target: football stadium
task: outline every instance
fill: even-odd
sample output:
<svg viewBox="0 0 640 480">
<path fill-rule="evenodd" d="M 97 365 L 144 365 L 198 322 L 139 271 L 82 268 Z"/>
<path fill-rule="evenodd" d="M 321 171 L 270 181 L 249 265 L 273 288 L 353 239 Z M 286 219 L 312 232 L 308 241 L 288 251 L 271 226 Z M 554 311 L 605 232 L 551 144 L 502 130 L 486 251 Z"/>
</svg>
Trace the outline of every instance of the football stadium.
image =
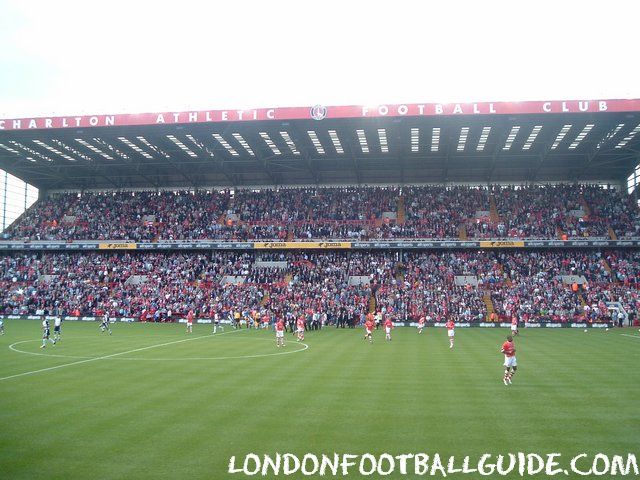
<svg viewBox="0 0 640 480">
<path fill-rule="evenodd" d="M 156 101 L 157 108 L 93 110 L 14 108 L 0 116 L 0 296 L 0 473 L 6 479 L 439 478 L 637 478 L 640 435 L 637 401 L 640 381 L 640 281 L 640 92 L 622 97 L 611 75 L 612 95 L 519 97 L 457 101 L 358 102 L 325 103 L 273 104 L 247 108 L 237 92 L 210 107 Z M 119 40 L 132 56 L 156 51 L 140 38 Z M 20 107 L 22 82 L 0 84 L 0 94 Z M 20 30 L 27 11 L 9 2 L 0 6 Z M 100 92 L 94 90 L 80 102 L 99 101 Z M 343 37 L 327 23 L 322 35 Z M 235 50 L 227 59 L 247 69 Z M 125 14 L 121 5 L 103 19 Z M 11 73 L 12 57 L 0 57 Z M 17 33 L 12 48 L 24 48 Z"/>
</svg>

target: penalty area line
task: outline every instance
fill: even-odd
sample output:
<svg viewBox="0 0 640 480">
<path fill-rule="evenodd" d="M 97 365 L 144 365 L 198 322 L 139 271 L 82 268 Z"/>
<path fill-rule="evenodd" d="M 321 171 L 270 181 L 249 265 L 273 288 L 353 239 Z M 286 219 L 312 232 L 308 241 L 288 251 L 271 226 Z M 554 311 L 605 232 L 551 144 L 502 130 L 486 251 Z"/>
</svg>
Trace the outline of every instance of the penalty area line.
<svg viewBox="0 0 640 480">
<path fill-rule="evenodd" d="M 21 377 L 49 371 L 67 367 L 115 357 L 128 354 L 160 347 L 206 338 L 215 338 L 215 336 L 209 335 L 200 336 L 163 343 L 112 354 L 93 358 L 86 359 L 68 363 L 46 368 L 25 372 L 4 377 L 0 377 L 0 381 Z M 221 333 L 217 336 L 239 332 L 243 330 L 234 330 L 233 331 Z"/>
</svg>

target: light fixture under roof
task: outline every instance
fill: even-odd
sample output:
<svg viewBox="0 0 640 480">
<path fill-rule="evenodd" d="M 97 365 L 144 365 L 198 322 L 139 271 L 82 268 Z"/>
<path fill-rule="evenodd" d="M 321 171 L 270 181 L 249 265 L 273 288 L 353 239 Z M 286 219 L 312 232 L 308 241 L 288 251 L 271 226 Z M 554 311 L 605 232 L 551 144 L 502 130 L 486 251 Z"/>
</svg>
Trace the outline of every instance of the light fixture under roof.
<svg viewBox="0 0 640 480">
<path fill-rule="evenodd" d="M 163 150 L 159 147 L 155 145 L 150 143 L 145 137 L 141 136 L 137 136 L 136 138 L 140 141 L 147 147 L 153 151 L 161 155 L 166 158 L 170 158 L 172 156 L 171 155 Z"/>
<path fill-rule="evenodd" d="M 477 146 L 476 151 L 484 151 L 488 138 L 489 135 L 491 131 L 492 126 L 484 126 L 482 130 L 480 138 Z"/>
<path fill-rule="evenodd" d="M 434 127 L 431 131 L 431 151 L 433 152 L 437 152 L 440 147 L 440 127 Z"/>
<path fill-rule="evenodd" d="M 66 144 L 58 139 L 52 139 L 52 142 L 64 151 L 68 152 L 76 157 L 80 157 L 82 159 L 91 162 L 92 158 L 80 151 L 71 146 Z"/>
<path fill-rule="evenodd" d="M 360 129 L 356 130 L 356 131 L 358 139 L 361 149 L 362 153 L 369 153 L 369 149 L 366 137 L 364 130 Z"/>
<path fill-rule="evenodd" d="M 199 140 L 194 137 L 193 135 L 189 134 L 188 134 L 184 136 L 194 145 L 211 157 L 214 157 L 214 153 Z"/>
<path fill-rule="evenodd" d="M 118 141 L 119 140 L 130 148 L 144 156 L 144 157 L 148 159 L 152 159 L 154 157 L 146 151 L 141 148 L 137 145 L 132 142 L 125 137 L 118 137 Z"/>
<path fill-rule="evenodd" d="M 260 137 L 264 140 L 267 145 L 275 155 L 281 155 L 282 152 L 280 150 L 270 137 L 267 132 L 259 132 Z"/>
<path fill-rule="evenodd" d="M 576 149 L 580 143 L 588 134 L 594 126 L 594 124 L 587 124 L 577 136 L 575 140 L 570 144 L 569 149 Z"/>
<path fill-rule="evenodd" d="M 440 127 L 434 127 L 431 131 L 431 151 L 433 152 L 437 152 L 440 147 Z"/>
<path fill-rule="evenodd" d="M 212 135 L 231 155 L 236 157 L 240 155 L 219 133 L 213 133 Z"/>
<path fill-rule="evenodd" d="M 606 134 L 598 144 L 597 143 L 596 149 L 600 149 L 604 144 L 618 134 L 620 130 L 624 127 L 625 123 L 621 123 L 617 125 Z"/>
<path fill-rule="evenodd" d="M 337 134 L 336 130 L 329 130 L 328 132 L 335 149 L 338 154 L 343 154 L 344 150 L 342 146 L 339 138 Z"/>
<path fill-rule="evenodd" d="M 460 131 L 459 141 L 457 147 L 457 151 L 460 152 L 464 151 L 469 131 L 469 127 L 462 127 Z"/>
<path fill-rule="evenodd" d="M 510 150 L 511 147 L 520 129 L 520 125 L 516 125 L 511 127 L 511 129 L 509 134 L 503 147 L 503 150 Z"/>
<path fill-rule="evenodd" d="M 113 157 L 104 152 L 100 149 L 91 144 L 86 141 L 85 140 L 76 138 L 76 142 L 77 142 L 90 150 L 95 153 L 99 154 L 106 159 L 111 160 L 113 160 Z"/>
<path fill-rule="evenodd" d="M 525 143 L 523 146 L 523 150 L 529 150 L 532 146 L 533 143 L 543 127 L 539 125 L 535 125 L 537 126 L 534 126 Z"/>
<path fill-rule="evenodd" d="M 232 135 L 240 144 L 250 155 L 251 156 L 255 156 L 255 154 L 251 147 L 249 146 L 248 142 L 244 139 L 240 133 L 232 133 Z"/>
<path fill-rule="evenodd" d="M 567 134 L 570 129 L 571 129 L 572 125 L 570 124 L 565 124 L 557 135 L 555 140 L 551 147 L 552 150 L 556 149 Z"/>
<path fill-rule="evenodd" d="M 10 152 L 15 154 L 20 155 L 20 152 L 14 149 L 3 144 L 0 144 L 0 148 L 2 148 Z"/>
<path fill-rule="evenodd" d="M 415 128 L 411 128 L 411 151 L 414 153 L 419 152 L 419 129 L 414 127 Z"/>
<path fill-rule="evenodd" d="M 323 155 L 325 154 L 325 150 L 320 142 L 316 132 L 312 130 L 308 130 L 307 133 L 313 144 L 318 154 Z"/>
<path fill-rule="evenodd" d="M 386 132 L 387 131 L 383 128 L 379 128 L 377 131 L 379 139 L 382 154 L 383 153 L 388 153 L 388 142 Z"/>
<path fill-rule="evenodd" d="M 26 158 L 35 163 L 35 159 L 32 157 L 37 157 L 44 160 L 48 162 L 53 162 L 52 158 L 29 147 L 19 142 L 15 141 L 8 141 L 11 145 L 22 150 L 30 155 L 30 156 Z M 20 152 L 14 151 L 14 153 L 20 154 Z M 10 148 L 5 146 L 4 148 L 6 149 Z"/>
<path fill-rule="evenodd" d="M 617 149 L 623 148 L 630 141 L 640 132 L 640 124 L 638 124 L 635 128 L 628 133 L 615 147 Z"/>
<path fill-rule="evenodd" d="M 433 127 L 432 130 L 431 151 L 436 153 L 439 149 L 440 138 L 441 128 L 439 127 Z"/>
<path fill-rule="evenodd" d="M 39 146 L 46 149 L 51 152 L 56 154 L 69 161 L 75 162 L 78 160 L 77 159 L 70 156 L 51 146 L 39 140 L 33 140 L 33 142 L 37 144 Z"/>
<path fill-rule="evenodd" d="M 294 155 L 300 155 L 300 153 L 295 144 L 291 138 L 288 132 L 284 131 L 281 131 L 280 134 L 283 139 L 291 151 Z"/>
<path fill-rule="evenodd" d="M 173 135 L 166 135 L 167 138 L 176 145 L 183 151 L 193 158 L 197 157 L 197 154 L 190 149 L 179 139 Z"/>
</svg>

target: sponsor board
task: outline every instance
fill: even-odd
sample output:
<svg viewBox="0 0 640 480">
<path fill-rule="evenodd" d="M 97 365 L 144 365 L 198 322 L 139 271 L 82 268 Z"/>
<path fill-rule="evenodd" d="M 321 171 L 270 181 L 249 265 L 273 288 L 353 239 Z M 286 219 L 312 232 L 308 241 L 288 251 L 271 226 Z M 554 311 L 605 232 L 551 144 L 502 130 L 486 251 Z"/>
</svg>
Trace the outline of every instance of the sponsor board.
<svg viewBox="0 0 640 480">
<path fill-rule="evenodd" d="M 601 248 L 608 247 L 631 248 L 640 247 L 640 241 L 613 241 L 603 240 L 585 241 L 524 240 L 467 241 L 449 240 L 443 241 L 433 241 L 349 242 L 335 241 L 317 242 L 313 241 L 303 242 L 216 242 L 198 241 L 164 242 L 155 243 L 151 242 L 136 243 L 122 242 L 88 242 L 66 243 L 55 242 L 51 243 L 41 242 L 34 244 L 29 242 L 15 243 L 6 243 L 0 242 L 0 250 L 107 250 L 137 249 L 144 250 L 183 250 L 192 249 L 196 250 L 275 249 L 425 249 L 450 249 L 454 248 L 465 249 L 490 248 Z"/>
<path fill-rule="evenodd" d="M 351 242 L 257 242 L 252 245 L 256 249 L 335 249 L 351 249 Z"/>
<path fill-rule="evenodd" d="M 545 246 L 546 242 L 540 241 L 525 241 L 525 246 L 528 247 L 540 247 Z"/>
<path fill-rule="evenodd" d="M 510 328 L 511 324 L 511 323 L 506 322 L 502 322 L 498 325 L 502 328 Z"/>
<path fill-rule="evenodd" d="M 100 243 L 97 248 L 101 250 L 106 249 L 136 249 L 138 244 L 134 243 Z"/>
<path fill-rule="evenodd" d="M 489 328 L 495 328 L 496 326 L 496 324 L 491 322 L 480 322 L 479 324 L 478 322 L 478 327 Z"/>
<path fill-rule="evenodd" d="M 495 241 L 480 241 L 479 243 L 481 248 L 509 248 L 524 247 L 524 241 L 520 240 L 516 241 L 508 240 L 499 240 Z"/>
<path fill-rule="evenodd" d="M 525 327 L 528 328 L 540 328 L 541 326 L 541 324 L 540 323 L 530 322 L 525 322 Z"/>
</svg>

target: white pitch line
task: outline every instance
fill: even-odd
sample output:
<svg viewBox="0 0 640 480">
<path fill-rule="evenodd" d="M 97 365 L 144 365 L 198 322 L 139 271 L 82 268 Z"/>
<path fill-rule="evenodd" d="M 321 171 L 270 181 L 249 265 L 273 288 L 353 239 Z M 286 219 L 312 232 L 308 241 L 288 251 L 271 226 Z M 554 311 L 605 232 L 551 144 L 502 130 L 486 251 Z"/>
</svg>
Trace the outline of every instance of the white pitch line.
<svg viewBox="0 0 640 480">
<path fill-rule="evenodd" d="M 10 379 L 34 374 L 53 370 L 66 367 L 114 357 L 160 347 L 190 341 L 197 340 L 203 338 L 216 338 L 213 336 L 203 335 L 196 337 L 190 338 L 143 347 L 123 352 L 77 361 L 37 370 L 22 373 L 0 378 L 0 381 L 2 381 Z M 235 333 L 242 330 L 235 330 L 219 334 L 218 336 L 230 333 Z"/>
<path fill-rule="evenodd" d="M 640 335 L 633 335 L 621 333 L 620 335 L 623 336 L 627 336 L 625 337 L 640 339 Z"/>
<path fill-rule="evenodd" d="M 222 360 L 259 358 L 284 355 L 296 353 L 304 351 L 308 349 L 309 345 L 301 342 L 297 342 L 292 345 L 301 345 L 304 347 L 293 350 L 282 351 L 271 353 L 248 355 L 229 356 L 217 357 L 195 357 L 173 358 L 129 358 L 127 357 L 115 358 L 115 360 L 133 361 L 166 361 L 170 362 L 189 361 Z M 99 358 L 93 357 L 63 355 L 34 352 L 27 352 L 13 347 L 23 343 L 39 341 L 37 340 L 25 340 L 10 344 L 9 349 L 18 353 L 57 358 L 97 360 Z M 247 337 L 256 340 L 263 340 L 272 342 L 272 339 L 263 338 Z M 217 336 L 229 333 L 235 333 L 233 331 L 217 335 Z"/>
</svg>

